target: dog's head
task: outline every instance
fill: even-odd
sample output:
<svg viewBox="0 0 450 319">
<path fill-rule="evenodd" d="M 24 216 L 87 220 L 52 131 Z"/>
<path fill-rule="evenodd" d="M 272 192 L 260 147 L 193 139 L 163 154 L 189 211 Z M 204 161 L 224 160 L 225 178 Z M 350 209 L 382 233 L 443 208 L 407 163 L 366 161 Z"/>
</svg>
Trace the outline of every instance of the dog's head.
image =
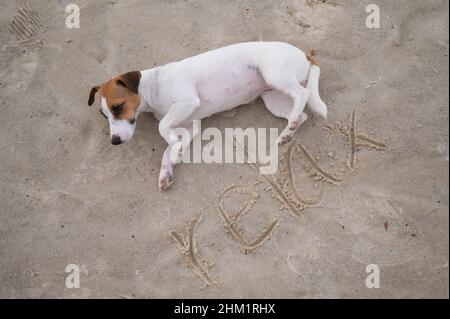
<svg viewBox="0 0 450 319">
<path fill-rule="evenodd" d="M 110 127 L 110 136 L 112 145 L 118 145 L 131 139 L 135 130 L 136 120 L 140 112 L 141 100 L 138 90 L 141 77 L 140 71 L 132 71 L 113 78 L 106 82 L 91 89 L 88 102 L 89 107 L 95 102 L 95 94 L 98 92 L 101 100 L 101 113 L 108 119 Z"/>
</svg>

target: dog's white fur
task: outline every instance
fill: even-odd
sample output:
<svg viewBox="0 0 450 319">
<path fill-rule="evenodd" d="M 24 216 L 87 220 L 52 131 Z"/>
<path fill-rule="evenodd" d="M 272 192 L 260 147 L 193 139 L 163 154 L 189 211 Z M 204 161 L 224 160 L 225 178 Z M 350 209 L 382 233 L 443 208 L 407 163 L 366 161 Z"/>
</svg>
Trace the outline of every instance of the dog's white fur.
<svg viewBox="0 0 450 319">
<path fill-rule="evenodd" d="M 159 180 L 160 189 L 168 189 L 173 182 L 173 167 L 175 163 L 171 161 L 170 153 L 173 145 L 177 142 L 171 135 L 172 130 L 179 127 L 187 128 L 191 133 L 193 120 L 198 120 L 252 101 L 258 97 L 262 98 L 266 106 L 275 116 L 287 119 L 289 123 L 279 136 L 278 143 L 283 144 L 290 140 L 298 127 L 307 119 L 307 115 L 303 112 L 306 102 L 313 111 L 326 118 L 328 109 L 319 96 L 318 87 L 320 68 L 310 62 L 302 51 L 290 44 L 279 42 L 250 42 L 231 45 L 159 67 L 142 71 L 138 91 L 141 97 L 141 104 L 136 112 L 153 112 L 159 122 L 159 132 L 169 145 L 164 152 Z M 124 142 L 132 138 L 135 125 L 124 121 L 113 121 L 103 97 L 102 102 L 102 110 L 109 119 L 112 134 L 118 135 Z"/>
</svg>

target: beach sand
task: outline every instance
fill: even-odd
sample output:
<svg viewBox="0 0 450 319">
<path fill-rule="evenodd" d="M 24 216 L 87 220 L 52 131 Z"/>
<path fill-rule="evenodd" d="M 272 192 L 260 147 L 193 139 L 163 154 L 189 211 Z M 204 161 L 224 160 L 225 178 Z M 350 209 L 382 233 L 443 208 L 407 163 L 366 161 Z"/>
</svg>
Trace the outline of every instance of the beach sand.
<svg viewBox="0 0 450 319">
<path fill-rule="evenodd" d="M 7 26 L 24 2 L 1 1 L 0 24 L 0 298 L 448 298 L 449 221 L 448 76 L 448 1 L 376 1 L 380 9 L 380 28 L 366 28 L 366 7 L 371 1 L 211 1 L 75 0 L 80 9 L 80 29 L 66 29 L 66 6 L 73 1 L 30 1 L 31 11 L 41 24 L 31 24 L 30 39 L 22 43 Z M 98 101 L 93 107 L 86 106 L 90 88 L 117 74 L 161 65 L 229 44 L 248 41 L 286 41 L 305 51 L 316 49 L 321 72 L 320 95 L 328 106 L 328 121 L 312 114 L 297 132 L 291 146 L 280 147 L 280 158 L 290 149 L 292 157 L 284 160 L 276 176 L 263 175 L 247 164 L 181 164 L 175 168 L 175 186 L 165 193 L 158 190 L 158 176 L 165 143 L 158 133 L 158 121 L 150 114 L 140 115 L 132 142 L 117 147 L 110 144 L 108 124 L 99 113 Z M 259 99 L 246 106 L 202 121 L 202 128 L 253 127 L 283 129 L 287 122 L 270 114 Z M 71 263 L 80 268 L 80 289 L 67 289 L 65 269 Z M 380 288 L 366 288 L 367 265 L 376 264 L 380 272 Z M 239 211 L 239 207 L 248 208 L 235 223 L 227 224 L 227 217 Z M 369 142 L 367 137 L 383 143 L 385 147 Z"/>
</svg>

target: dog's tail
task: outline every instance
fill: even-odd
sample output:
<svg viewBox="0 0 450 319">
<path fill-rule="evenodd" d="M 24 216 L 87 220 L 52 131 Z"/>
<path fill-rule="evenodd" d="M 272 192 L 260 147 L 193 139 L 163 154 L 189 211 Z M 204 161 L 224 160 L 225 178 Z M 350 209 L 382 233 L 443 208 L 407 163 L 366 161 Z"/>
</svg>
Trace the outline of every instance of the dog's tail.
<svg viewBox="0 0 450 319">
<path fill-rule="evenodd" d="M 316 51 L 312 50 L 308 53 L 307 58 L 310 63 L 310 68 L 307 83 L 307 89 L 309 90 L 310 94 L 309 98 L 307 102 L 312 111 L 317 113 L 327 119 L 327 107 L 320 97 L 319 92 L 319 87 L 320 67 L 318 66 L 314 56 Z"/>
</svg>

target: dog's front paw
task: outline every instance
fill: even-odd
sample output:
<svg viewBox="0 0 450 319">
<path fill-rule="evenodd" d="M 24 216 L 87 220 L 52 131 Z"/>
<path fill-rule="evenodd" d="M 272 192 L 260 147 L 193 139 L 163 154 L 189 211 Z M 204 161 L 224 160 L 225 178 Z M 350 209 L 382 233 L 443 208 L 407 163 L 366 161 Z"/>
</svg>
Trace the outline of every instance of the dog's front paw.
<svg viewBox="0 0 450 319">
<path fill-rule="evenodd" d="M 279 146 L 283 145 L 287 143 L 292 139 L 292 135 L 290 134 L 284 134 L 279 136 L 277 141 Z"/>
<path fill-rule="evenodd" d="M 173 175 L 168 171 L 161 171 L 159 179 L 159 186 L 160 190 L 168 190 L 172 185 L 174 181 Z"/>
</svg>

